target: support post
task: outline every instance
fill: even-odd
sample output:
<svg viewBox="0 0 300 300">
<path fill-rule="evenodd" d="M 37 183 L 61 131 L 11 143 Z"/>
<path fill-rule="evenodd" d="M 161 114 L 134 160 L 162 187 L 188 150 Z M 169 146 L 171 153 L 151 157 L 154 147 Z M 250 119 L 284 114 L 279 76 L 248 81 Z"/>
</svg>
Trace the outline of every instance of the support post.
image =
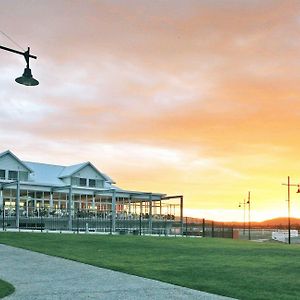
<svg viewBox="0 0 300 300">
<path fill-rule="evenodd" d="M 68 228 L 71 232 L 72 228 L 72 187 L 71 185 L 69 189 L 68 204 Z"/>
<path fill-rule="evenodd" d="M 185 231 L 186 229 L 185 234 L 186 238 L 188 235 L 188 217 L 184 218 L 186 219 L 186 228 Z"/>
<path fill-rule="evenodd" d="M 149 197 L 149 233 L 152 234 L 152 224 L 153 226 L 152 221 L 152 194 L 150 194 Z"/>
<path fill-rule="evenodd" d="M 142 214 L 140 211 L 139 218 L 139 234 L 141 237 L 142 233 Z"/>
<path fill-rule="evenodd" d="M 248 193 L 248 202 L 247 200 L 248 208 L 248 218 L 249 216 L 248 221 L 248 239 L 251 240 L 251 215 L 250 217 L 251 209 L 251 205 L 250 194 L 250 190 Z"/>
<path fill-rule="evenodd" d="M 17 186 L 16 203 L 16 208 L 15 206 L 16 212 L 16 228 L 19 229 L 20 217 L 20 186 L 19 171 L 18 172 L 17 182 Z"/>
<path fill-rule="evenodd" d="M 53 192 L 50 192 L 50 204 L 49 202 L 50 206 L 50 210 L 54 209 L 53 208 Z"/>
<path fill-rule="evenodd" d="M 203 218 L 202 225 L 202 237 L 205 237 L 205 218 Z"/>
<path fill-rule="evenodd" d="M 183 235 L 183 196 L 180 196 L 180 218 L 181 232 L 182 237 Z"/>
<path fill-rule="evenodd" d="M 290 212 L 290 176 L 288 176 L 288 243 L 291 244 L 291 227 Z"/>
<path fill-rule="evenodd" d="M 116 230 L 116 192 L 117 191 L 113 190 L 112 195 L 112 205 L 111 218 L 112 222 L 111 229 L 112 227 L 112 232 L 115 232 Z"/>
<path fill-rule="evenodd" d="M 0 189 L 0 207 L 3 207 L 4 206 L 3 195 L 3 191 L 4 190 Z"/>
<path fill-rule="evenodd" d="M 92 201 L 92 208 L 94 211 L 95 207 L 95 194 L 93 194 Z"/>
</svg>

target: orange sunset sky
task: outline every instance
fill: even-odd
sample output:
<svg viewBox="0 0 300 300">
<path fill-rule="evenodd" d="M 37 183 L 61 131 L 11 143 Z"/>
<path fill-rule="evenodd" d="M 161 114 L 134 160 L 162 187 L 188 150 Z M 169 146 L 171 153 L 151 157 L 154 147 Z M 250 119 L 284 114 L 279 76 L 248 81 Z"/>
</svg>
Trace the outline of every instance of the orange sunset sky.
<svg viewBox="0 0 300 300">
<path fill-rule="evenodd" d="M 97 167 L 112 177 L 121 188 L 167 193 L 171 195 L 183 194 L 185 198 L 185 215 L 218 220 L 243 220 L 243 211 L 237 205 L 251 192 L 253 221 L 287 215 L 287 188 L 282 185 L 290 174 L 292 183 L 300 183 L 300 1 L 222 1 L 82 1 L 26 1 L 2 0 L 0 6 L 0 30 L 11 37 L 24 48 L 30 45 L 32 53 L 39 58 L 30 62 L 34 77 L 40 81 L 40 85 L 32 88 L 19 85 L 13 81 L 24 71 L 25 63 L 23 57 L 4 51 L 0 51 L 0 151 L 11 149 L 20 159 L 66 165 L 89 160 Z M 300 217 L 300 194 L 296 194 L 297 186 L 291 189 L 291 216 Z M 0 45 L 21 50 L 4 35 L 0 33 Z"/>
</svg>

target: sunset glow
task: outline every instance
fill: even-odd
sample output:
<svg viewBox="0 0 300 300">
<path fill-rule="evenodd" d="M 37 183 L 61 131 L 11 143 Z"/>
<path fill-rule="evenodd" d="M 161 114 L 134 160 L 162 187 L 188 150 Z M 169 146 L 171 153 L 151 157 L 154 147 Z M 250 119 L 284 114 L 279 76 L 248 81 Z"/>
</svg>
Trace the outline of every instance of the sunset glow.
<svg viewBox="0 0 300 300">
<path fill-rule="evenodd" d="M 117 185 L 127 189 L 160 192 L 172 195 L 184 194 L 185 215 L 221 221 L 243 221 L 243 211 L 238 206 L 251 190 L 252 220 L 260 220 L 287 215 L 287 187 L 282 185 L 290 175 L 292 184 L 300 184 L 300 1 L 78 1 L 18 1 L 10 0 L 1 2 L 1 30 L 14 38 L 24 48 L 31 47 L 31 52 L 39 58 L 30 62 L 33 73 L 41 84 L 33 88 L 17 85 L 14 79 L 22 74 L 25 65 L 23 57 L 0 51 L 0 152 L 9 149 L 23 160 L 66 165 L 88 160 L 116 181 Z M 291 189 L 291 217 L 300 217 L 300 194 L 296 194 L 297 186 Z M 17 46 L 0 33 L 0 45 L 11 47 Z"/>
</svg>

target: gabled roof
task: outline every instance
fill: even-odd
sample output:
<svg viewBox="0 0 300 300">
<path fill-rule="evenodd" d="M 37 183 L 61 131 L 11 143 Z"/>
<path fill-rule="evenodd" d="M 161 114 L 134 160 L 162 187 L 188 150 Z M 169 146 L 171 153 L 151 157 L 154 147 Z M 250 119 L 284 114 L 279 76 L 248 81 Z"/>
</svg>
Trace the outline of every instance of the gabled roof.
<svg viewBox="0 0 300 300">
<path fill-rule="evenodd" d="M 0 158 L 8 154 L 10 155 L 19 163 L 31 173 L 34 171 L 29 167 L 15 155 L 9 150 L 7 150 L 1 153 L 0 154 Z"/>
<path fill-rule="evenodd" d="M 59 178 L 63 178 L 72 176 L 75 173 L 79 171 L 83 168 L 88 165 L 88 162 L 84 162 L 86 163 L 82 163 L 69 166 L 65 167 L 64 168 L 60 174 L 58 176 Z"/>
<path fill-rule="evenodd" d="M 60 178 L 59 180 L 59 175 L 65 167 L 64 166 L 47 164 L 42 163 L 30 162 L 23 162 L 34 171 L 33 172 L 29 177 L 29 180 L 41 184 L 59 185 L 63 185 L 65 184 Z"/>
<path fill-rule="evenodd" d="M 111 183 L 115 183 L 110 177 L 105 174 L 100 172 L 91 162 L 84 162 L 86 163 L 82 163 L 66 167 L 65 167 L 59 175 L 58 177 L 61 178 L 69 177 L 78 172 L 87 166 L 89 166 L 93 168 L 100 176 L 104 177 L 105 180 Z"/>
</svg>

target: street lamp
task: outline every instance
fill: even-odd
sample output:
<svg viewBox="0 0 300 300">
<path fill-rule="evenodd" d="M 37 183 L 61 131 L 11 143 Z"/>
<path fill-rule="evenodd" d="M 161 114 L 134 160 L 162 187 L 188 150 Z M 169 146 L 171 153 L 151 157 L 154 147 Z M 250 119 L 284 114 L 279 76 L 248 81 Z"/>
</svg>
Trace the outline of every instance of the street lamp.
<svg viewBox="0 0 300 300">
<path fill-rule="evenodd" d="M 250 214 L 251 210 L 250 208 L 251 204 L 250 197 L 250 190 L 248 193 L 248 201 L 245 203 L 248 204 L 248 239 L 251 240 L 251 221 Z"/>
<path fill-rule="evenodd" d="M 291 184 L 290 181 L 290 176 L 288 176 L 288 182 L 286 185 L 285 183 L 281 185 L 284 185 L 288 187 L 288 201 L 287 199 L 288 205 L 288 243 L 291 244 L 291 229 L 290 212 L 290 187 L 293 186 L 297 186 L 298 188 L 297 193 L 300 193 L 300 185 L 298 184 Z"/>
<path fill-rule="evenodd" d="M 246 201 L 244 198 L 243 202 L 239 202 L 239 207 L 241 208 L 243 204 L 243 209 L 244 217 L 243 221 L 244 219 L 243 224 L 243 235 L 245 235 L 246 223 L 246 208 L 245 210 L 246 205 Z"/>
<path fill-rule="evenodd" d="M 23 85 L 28 86 L 35 86 L 39 84 L 39 82 L 35 79 L 34 79 L 32 75 L 31 70 L 29 67 L 29 58 L 32 58 L 37 59 L 37 57 L 33 55 L 30 54 L 30 49 L 28 46 L 28 50 L 24 52 L 22 52 L 9 48 L 5 47 L 0 45 L 0 49 L 4 50 L 18 54 L 23 55 L 25 59 L 26 63 L 26 67 L 22 76 L 15 79 L 16 82 Z"/>
</svg>

